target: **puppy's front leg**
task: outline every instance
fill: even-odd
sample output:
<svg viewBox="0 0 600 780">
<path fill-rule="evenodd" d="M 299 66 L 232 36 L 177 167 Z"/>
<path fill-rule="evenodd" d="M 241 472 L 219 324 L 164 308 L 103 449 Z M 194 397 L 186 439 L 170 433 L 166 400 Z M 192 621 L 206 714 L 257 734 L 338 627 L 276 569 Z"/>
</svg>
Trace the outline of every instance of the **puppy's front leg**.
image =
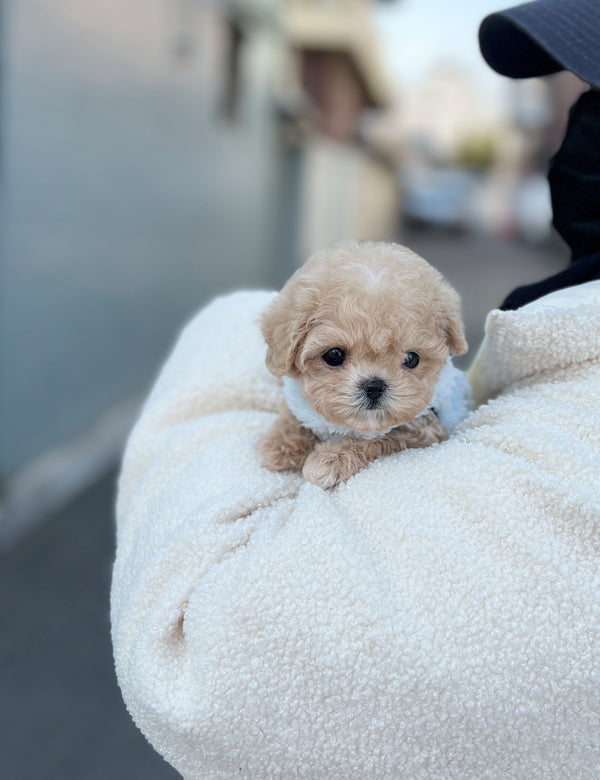
<svg viewBox="0 0 600 780">
<path fill-rule="evenodd" d="M 303 427 L 292 413 L 286 408 L 280 414 L 269 431 L 259 443 L 258 452 L 262 465 L 273 471 L 285 471 L 290 470 L 301 471 L 308 456 L 319 440 L 313 432 Z"/>
<path fill-rule="evenodd" d="M 348 437 L 335 441 L 320 443 L 308 457 L 303 469 L 303 474 L 306 480 L 325 489 L 331 488 L 347 479 L 362 469 L 370 462 L 381 456 L 392 454 L 410 448 L 421 448 L 446 439 L 448 435 L 446 430 L 439 422 L 435 414 L 431 413 L 418 418 L 407 424 L 399 426 L 384 436 L 372 439 L 364 439 Z"/>
</svg>

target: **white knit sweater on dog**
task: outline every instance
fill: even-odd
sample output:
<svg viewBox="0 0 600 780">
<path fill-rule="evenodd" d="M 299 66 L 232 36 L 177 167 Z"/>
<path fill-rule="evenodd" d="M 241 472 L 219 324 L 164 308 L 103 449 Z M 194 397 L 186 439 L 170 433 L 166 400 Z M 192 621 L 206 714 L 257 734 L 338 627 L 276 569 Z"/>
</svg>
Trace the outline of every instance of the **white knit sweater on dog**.
<svg viewBox="0 0 600 780">
<path fill-rule="evenodd" d="M 273 296 L 261 293 L 238 294 L 213 302 L 188 325 L 154 387 L 128 443 L 119 482 L 116 555 L 111 594 L 112 635 L 118 680 L 129 712 L 153 746 L 188 780 L 299 778 L 317 780 L 599 780 L 600 768 L 600 283 L 592 283 L 513 312 L 493 312 L 488 317 L 485 341 L 470 374 L 480 404 L 443 443 L 381 458 L 332 491 L 323 491 L 294 473 L 274 473 L 260 466 L 255 448 L 282 406 L 282 388 L 264 367 L 265 348 L 256 319 Z"/>
</svg>

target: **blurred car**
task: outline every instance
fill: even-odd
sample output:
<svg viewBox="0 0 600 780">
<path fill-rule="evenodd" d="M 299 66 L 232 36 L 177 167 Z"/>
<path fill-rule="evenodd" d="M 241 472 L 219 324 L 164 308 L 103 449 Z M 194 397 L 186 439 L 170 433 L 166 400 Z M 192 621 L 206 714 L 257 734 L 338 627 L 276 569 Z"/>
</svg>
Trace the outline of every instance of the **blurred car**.
<svg viewBox="0 0 600 780">
<path fill-rule="evenodd" d="M 404 220 L 412 226 L 425 226 L 438 227 L 455 231 L 465 230 L 472 221 L 472 204 L 477 182 L 477 176 L 467 170 L 456 168 L 425 168 L 406 172 L 401 178 L 404 194 Z"/>
<path fill-rule="evenodd" d="M 529 175 L 517 187 L 514 198 L 514 217 L 517 233 L 527 241 L 531 243 L 538 243 L 548 238 L 551 232 L 552 210 L 550 191 L 547 178 L 542 173 Z"/>
</svg>

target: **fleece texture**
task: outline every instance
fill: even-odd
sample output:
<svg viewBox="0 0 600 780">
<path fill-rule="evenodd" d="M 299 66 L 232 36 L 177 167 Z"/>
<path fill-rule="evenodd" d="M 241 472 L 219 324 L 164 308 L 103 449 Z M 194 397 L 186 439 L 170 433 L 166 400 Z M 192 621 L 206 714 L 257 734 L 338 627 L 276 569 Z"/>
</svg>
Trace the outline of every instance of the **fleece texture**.
<svg viewBox="0 0 600 780">
<path fill-rule="evenodd" d="M 282 388 L 264 367 L 265 349 L 256 323 L 271 294 L 239 293 L 213 302 L 188 325 L 161 373 L 129 440 L 120 477 L 117 516 L 117 550 L 111 594 L 112 635 L 118 681 L 131 716 L 155 748 L 186 778 L 311 778 L 315 780 L 486 780 L 598 780 L 600 769 L 600 288 L 596 283 L 552 296 L 515 312 L 492 312 L 471 376 L 480 405 L 444 443 L 379 459 L 333 491 L 325 492 L 293 473 L 272 473 L 259 465 L 254 449 L 282 404 Z"/>
</svg>

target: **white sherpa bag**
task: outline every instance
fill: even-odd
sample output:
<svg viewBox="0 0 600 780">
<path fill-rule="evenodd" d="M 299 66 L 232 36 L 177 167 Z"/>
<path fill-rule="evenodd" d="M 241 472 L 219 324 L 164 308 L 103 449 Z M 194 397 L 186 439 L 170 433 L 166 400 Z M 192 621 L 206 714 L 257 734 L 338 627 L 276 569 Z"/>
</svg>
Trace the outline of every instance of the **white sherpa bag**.
<svg viewBox="0 0 600 780">
<path fill-rule="evenodd" d="M 443 444 L 380 459 L 332 492 L 325 492 L 292 473 L 276 474 L 260 467 L 254 449 L 281 402 L 281 388 L 266 369 L 257 318 L 271 295 L 245 292 L 215 301 L 190 323 L 165 366 L 130 438 L 119 483 L 117 552 L 112 588 L 112 627 L 117 676 L 130 714 L 151 743 L 186 778 L 311 778 L 315 780 L 485 780 L 587 780 L 600 778 L 600 282 L 555 294 L 515 312 L 492 312 L 471 378 L 481 406 Z"/>
</svg>

